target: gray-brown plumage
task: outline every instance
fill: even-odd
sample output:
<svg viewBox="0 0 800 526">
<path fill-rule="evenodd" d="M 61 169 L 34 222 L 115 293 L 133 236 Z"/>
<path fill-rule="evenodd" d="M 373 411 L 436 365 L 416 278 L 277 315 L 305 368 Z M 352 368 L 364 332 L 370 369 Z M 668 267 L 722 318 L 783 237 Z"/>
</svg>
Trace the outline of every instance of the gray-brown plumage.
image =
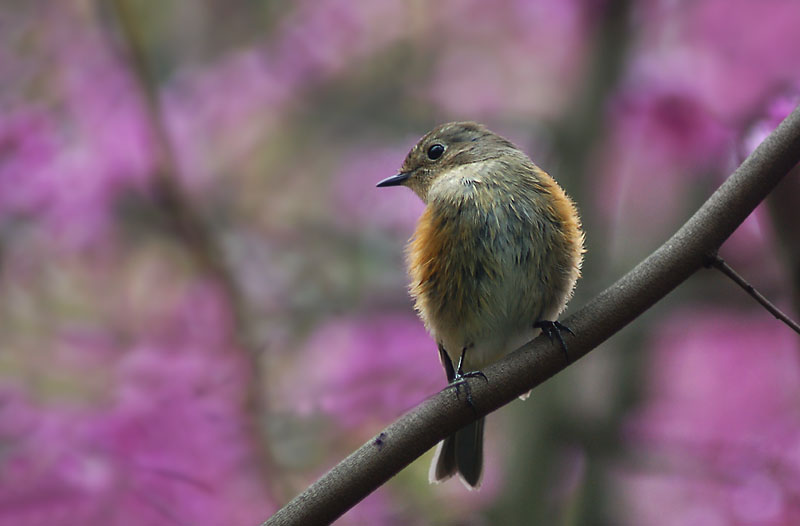
<svg viewBox="0 0 800 526">
<path fill-rule="evenodd" d="M 557 183 L 509 141 L 473 121 L 442 124 L 424 136 L 408 155 L 399 174 L 382 181 L 378 186 L 407 185 L 427 204 L 408 249 L 412 293 L 418 313 L 438 345 L 449 383 L 456 378 L 455 366 L 464 352 L 463 371 L 477 371 L 534 338 L 541 331 L 533 325 L 542 321 L 555 321 L 565 306 L 579 277 L 583 251 L 583 236 L 576 208 Z M 431 471 L 431 481 L 441 481 L 458 472 L 468 487 L 479 487 L 482 467 L 483 418 L 440 443 Z"/>
</svg>

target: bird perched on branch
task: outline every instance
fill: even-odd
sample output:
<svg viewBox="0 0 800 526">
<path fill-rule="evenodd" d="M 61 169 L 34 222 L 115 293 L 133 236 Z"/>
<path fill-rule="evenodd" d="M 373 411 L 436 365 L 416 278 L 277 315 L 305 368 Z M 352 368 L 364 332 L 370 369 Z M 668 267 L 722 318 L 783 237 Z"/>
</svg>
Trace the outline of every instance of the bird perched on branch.
<svg viewBox="0 0 800 526">
<path fill-rule="evenodd" d="M 580 273 L 584 238 L 577 210 L 560 186 L 508 140 L 473 122 L 457 122 L 440 125 L 424 136 L 410 151 L 399 173 L 378 183 L 379 187 L 403 185 L 414 191 L 427 205 L 407 250 L 411 279 L 410 291 L 419 314 L 439 348 L 440 357 L 449 382 L 458 386 L 469 376 L 482 376 L 481 369 L 536 337 L 543 330 L 563 342 L 560 330 L 567 329 L 556 321 L 570 297 Z M 430 472 L 431 482 L 442 481 L 457 473 L 468 488 L 478 488 L 482 477 L 484 418 L 479 418 L 439 444 Z"/>
</svg>

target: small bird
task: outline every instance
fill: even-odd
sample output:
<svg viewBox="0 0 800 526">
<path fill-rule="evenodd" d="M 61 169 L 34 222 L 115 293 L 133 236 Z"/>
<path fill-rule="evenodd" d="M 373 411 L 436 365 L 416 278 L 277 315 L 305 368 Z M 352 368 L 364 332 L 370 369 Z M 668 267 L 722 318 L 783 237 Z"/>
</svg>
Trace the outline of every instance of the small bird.
<svg viewBox="0 0 800 526">
<path fill-rule="evenodd" d="M 551 338 L 555 334 L 564 345 L 560 330 L 568 329 L 556 321 L 571 296 L 582 266 L 584 237 L 576 207 L 558 184 L 511 142 L 475 122 L 455 122 L 440 125 L 425 135 L 409 152 L 398 174 L 378 182 L 378 187 L 406 185 L 427 204 L 407 249 L 412 294 L 416 310 L 436 342 L 449 384 L 459 386 L 468 376 L 483 376 L 479 371 L 537 336 L 543 329 Z M 478 489 L 482 478 L 484 418 L 480 418 L 439 443 L 429 474 L 430 482 L 440 482 L 457 474 L 468 489 Z"/>
</svg>

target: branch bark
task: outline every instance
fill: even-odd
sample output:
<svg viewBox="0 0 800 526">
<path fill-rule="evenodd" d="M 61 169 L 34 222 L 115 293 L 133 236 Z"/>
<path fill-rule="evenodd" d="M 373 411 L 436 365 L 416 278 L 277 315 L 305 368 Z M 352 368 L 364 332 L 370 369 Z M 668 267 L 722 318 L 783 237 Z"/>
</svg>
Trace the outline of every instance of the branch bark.
<svg viewBox="0 0 800 526">
<path fill-rule="evenodd" d="M 261 526 L 329 524 L 441 440 L 477 417 L 488 414 L 550 378 L 568 365 L 559 346 L 540 337 L 483 370 L 488 380 L 470 380 L 475 412 L 449 388 L 429 398 L 397 420 L 337 465 L 265 522 Z M 715 253 L 722 244 L 800 159 L 800 107 L 798 107 L 755 150 L 684 225 L 665 243 L 628 273 L 563 322 L 576 333 L 568 339 L 570 356 L 577 360 L 629 323 L 702 267 L 708 256 Z"/>
</svg>

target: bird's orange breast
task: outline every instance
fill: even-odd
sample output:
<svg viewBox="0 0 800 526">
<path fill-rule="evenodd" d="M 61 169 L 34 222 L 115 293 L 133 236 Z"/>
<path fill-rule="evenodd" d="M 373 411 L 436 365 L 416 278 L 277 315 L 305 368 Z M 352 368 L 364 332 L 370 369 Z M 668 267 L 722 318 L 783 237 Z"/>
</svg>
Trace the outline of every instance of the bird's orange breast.
<svg viewBox="0 0 800 526">
<path fill-rule="evenodd" d="M 455 325 L 470 326 L 485 307 L 487 297 L 491 292 L 486 283 L 499 279 L 502 270 L 491 256 L 491 234 L 467 204 L 444 206 L 429 205 L 421 217 L 408 250 L 409 268 L 411 276 L 411 293 L 416 302 L 416 308 L 430 330 Z"/>
</svg>

